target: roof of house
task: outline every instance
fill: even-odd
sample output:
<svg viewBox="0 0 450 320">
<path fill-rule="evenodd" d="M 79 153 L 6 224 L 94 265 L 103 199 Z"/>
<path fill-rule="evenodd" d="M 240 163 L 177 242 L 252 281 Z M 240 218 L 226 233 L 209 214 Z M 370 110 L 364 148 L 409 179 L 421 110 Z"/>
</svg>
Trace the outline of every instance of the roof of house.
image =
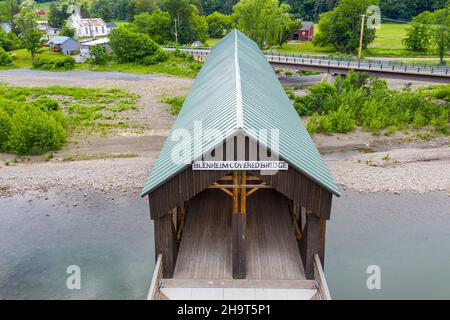
<svg viewBox="0 0 450 320">
<path fill-rule="evenodd" d="M 340 191 L 333 179 L 326 165 L 277 78 L 272 68 L 256 43 L 239 31 L 234 30 L 217 43 L 212 49 L 206 61 L 198 75 L 171 130 L 183 129 L 192 134 L 197 121 L 202 121 L 203 132 L 209 129 L 227 131 L 227 138 L 242 133 L 256 140 L 267 148 L 274 150 L 278 148 L 268 139 L 262 139 L 254 132 L 260 129 L 270 130 L 275 129 L 279 130 L 279 144 L 278 155 L 292 166 L 335 195 L 340 195 Z M 171 156 L 174 146 L 182 149 L 181 143 L 186 143 L 191 148 L 190 141 L 181 142 L 167 139 L 141 192 L 141 196 L 147 195 L 190 165 L 173 163 Z M 195 148 L 189 155 L 191 162 L 202 156 L 202 150 L 210 150 L 223 143 L 223 137 L 217 136 L 202 142 L 202 148 Z"/>
<path fill-rule="evenodd" d="M 49 45 L 50 43 L 57 44 L 62 44 L 71 38 L 67 37 L 68 36 L 53 36 L 55 37 L 51 37 L 49 41 Z"/>
<path fill-rule="evenodd" d="M 99 38 L 101 39 L 97 39 L 86 41 L 81 43 L 81 45 L 86 46 L 93 46 L 99 44 L 104 44 L 109 42 L 109 38 Z"/>
<path fill-rule="evenodd" d="M 302 28 L 301 26 L 300 30 L 308 30 L 315 25 L 314 24 L 313 22 L 302 22 Z"/>
<path fill-rule="evenodd" d="M 116 23 L 112 22 L 107 22 L 106 25 L 107 28 L 116 28 L 118 27 Z"/>
<path fill-rule="evenodd" d="M 105 24 L 104 20 L 100 18 L 90 18 L 88 19 L 81 19 L 80 24 L 81 27 L 98 26 L 104 26 Z"/>
</svg>

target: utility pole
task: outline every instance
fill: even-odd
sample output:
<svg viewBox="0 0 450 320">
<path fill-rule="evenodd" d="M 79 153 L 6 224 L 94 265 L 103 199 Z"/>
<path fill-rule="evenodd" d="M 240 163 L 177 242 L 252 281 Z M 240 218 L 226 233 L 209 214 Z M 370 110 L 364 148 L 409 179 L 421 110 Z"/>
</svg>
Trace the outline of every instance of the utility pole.
<svg viewBox="0 0 450 320">
<path fill-rule="evenodd" d="M 178 35 L 177 28 L 178 18 L 176 18 L 174 19 L 175 29 L 175 37 L 176 41 L 175 41 L 178 45 Z"/>
<path fill-rule="evenodd" d="M 363 45 L 364 28 L 365 26 L 365 15 L 362 15 L 362 19 L 360 35 L 359 50 L 358 56 L 358 60 L 361 60 Z"/>
</svg>

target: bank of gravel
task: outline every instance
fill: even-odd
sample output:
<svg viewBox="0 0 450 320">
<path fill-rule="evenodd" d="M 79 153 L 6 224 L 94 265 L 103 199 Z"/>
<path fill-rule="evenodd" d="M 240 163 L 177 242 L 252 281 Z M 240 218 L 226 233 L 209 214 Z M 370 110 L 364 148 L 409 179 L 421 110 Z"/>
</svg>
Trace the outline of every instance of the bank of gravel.
<svg viewBox="0 0 450 320">
<path fill-rule="evenodd" d="M 382 152 L 358 155 L 346 160 L 328 161 L 327 163 L 337 183 L 345 190 L 354 190 L 362 192 L 385 192 L 400 193 L 405 191 L 424 193 L 434 191 L 447 191 L 450 195 L 450 147 L 431 149 L 399 149 L 388 152 Z M 109 193 L 138 194 L 147 177 L 149 169 L 155 158 L 139 156 L 130 158 L 78 161 L 61 161 L 33 163 L 0 164 L 0 194 L 4 196 L 38 190 L 44 191 L 53 188 L 84 190 L 92 190 Z"/>
</svg>

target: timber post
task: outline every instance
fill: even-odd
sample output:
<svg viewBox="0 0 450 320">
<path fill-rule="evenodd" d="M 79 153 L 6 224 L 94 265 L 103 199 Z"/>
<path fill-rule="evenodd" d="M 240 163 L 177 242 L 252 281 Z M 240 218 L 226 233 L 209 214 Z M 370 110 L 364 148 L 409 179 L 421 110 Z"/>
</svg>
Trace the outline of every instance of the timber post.
<svg viewBox="0 0 450 320">
<path fill-rule="evenodd" d="M 245 185 L 246 181 L 246 176 L 245 172 L 233 172 L 233 182 L 234 186 L 233 191 L 233 201 L 232 224 L 232 274 L 234 279 L 246 279 L 246 204 L 246 192 L 245 188 L 239 188 L 239 185 Z"/>
<path fill-rule="evenodd" d="M 177 235 L 173 223 L 172 218 L 172 214 L 167 214 L 154 220 L 155 244 L 155 258 L 162 254 L 163 264 L 163 274 L 164 278 L 172 278 L 174 270 L 178 252 L 178 246 Z"/>
</svg>

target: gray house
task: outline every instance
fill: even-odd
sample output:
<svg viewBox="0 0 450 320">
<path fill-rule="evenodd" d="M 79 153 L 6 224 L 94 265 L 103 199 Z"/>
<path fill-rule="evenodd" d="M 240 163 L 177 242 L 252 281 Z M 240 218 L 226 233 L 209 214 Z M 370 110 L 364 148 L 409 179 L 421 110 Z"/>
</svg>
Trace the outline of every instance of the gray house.
<svg viewBox="0 0 450 320">
<path fill-rule="evenodd" d="M 80 43 L 77 41 L 68 37 L 64 36 L 54 36 L 56 37 L 51 37 L 48 43 L 49 48 L 50 48 L 54 51 L 60 51 L 64 53 L 62 54 L 68 55 L 72 55 L 75 51 L 79 51 L 80 47 Z"/>
</svg>

